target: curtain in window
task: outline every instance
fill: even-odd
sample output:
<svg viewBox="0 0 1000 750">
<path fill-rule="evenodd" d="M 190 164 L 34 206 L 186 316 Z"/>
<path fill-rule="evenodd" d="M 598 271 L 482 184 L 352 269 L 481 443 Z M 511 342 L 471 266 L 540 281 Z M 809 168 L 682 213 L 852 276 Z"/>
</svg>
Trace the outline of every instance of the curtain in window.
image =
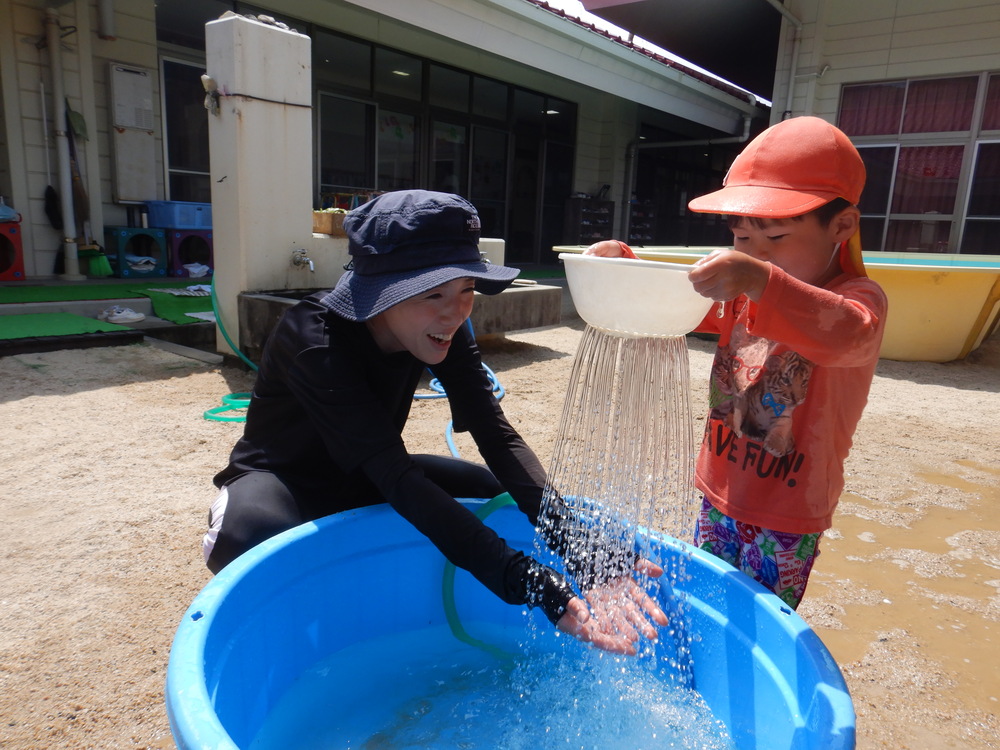
<svg viewBox="0 0 1000 750">
<path fill-rule="evenodd" d="M 926 214 L 930 213 L 953 214 L 964 148 L 960 146 L 901 147 L 899 154 L 892 207 L 892 213 Z"/>
<path fill-rule="evenodd" d="M 982 125 L 982 130 L 1000 130 L 1000 75 L 993 75 L 990 77 L 984 110 Z"/>
<path fill-rule="evenodd" d="M 850 136 L 898 134 L 906 86 L 905 82 L 848 86 L 843 87 L 838 126 Z"/>
<path fill-rule="evenodd" d="M 911 81 L 908 87 L 903 125 L 903 133 L 920 133 L 965 131 L 971 128 L 977 85 L 977 77 L 955 78 Z"/>
</svg>

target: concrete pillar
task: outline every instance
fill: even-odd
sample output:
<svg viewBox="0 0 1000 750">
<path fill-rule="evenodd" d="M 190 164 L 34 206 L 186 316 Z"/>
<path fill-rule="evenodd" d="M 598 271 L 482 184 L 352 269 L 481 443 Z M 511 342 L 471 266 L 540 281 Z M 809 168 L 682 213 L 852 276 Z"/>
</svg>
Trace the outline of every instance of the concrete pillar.
<svg viewBox="0 0 1000 750">
<path fill-rule="evenodd" d="M 328 287 L 342 274 L 347 242 L 312 234 L 313 137 L 312 132 L 311 40 L 303 34 L 242 16 L 228 15 L 206 24 L 207 75 L 218 92 L 216 112 L 208 111 L 216 294 L 223 325 L 234 344 L 239 346 L 237 297 L 242 291 Z M 292 256 L 302 248 L 313 264 L 293 265 Z M 217 349 L 221 352 L 232 351 L 218 330 Z"/>
</svg>

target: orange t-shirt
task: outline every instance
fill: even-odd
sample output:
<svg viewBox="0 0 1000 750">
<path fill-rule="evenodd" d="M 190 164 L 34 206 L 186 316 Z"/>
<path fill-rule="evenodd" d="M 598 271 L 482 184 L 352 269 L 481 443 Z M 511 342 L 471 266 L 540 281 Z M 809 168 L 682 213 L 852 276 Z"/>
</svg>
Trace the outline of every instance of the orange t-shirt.
<svg viewBox="0 0 1000 750">
<path fill-rule="evenodd" d="M 828 530 L 844 484 L 843 466 L 869 393 L 884 329 L 887 300 L 880 286 L 869 278 L 842 274 L 823 289 L 811 286 L 772 266 L 766 289 L 757 304 L 743 296 L 725 304 L 721 318 L 715 304 L 697 330 L 720 334 L 710 380 L 710 409 L 697 461 L 696 484 L 714 507 L 737 520 L 778 531 L 802 534 Z"/>
</svg>

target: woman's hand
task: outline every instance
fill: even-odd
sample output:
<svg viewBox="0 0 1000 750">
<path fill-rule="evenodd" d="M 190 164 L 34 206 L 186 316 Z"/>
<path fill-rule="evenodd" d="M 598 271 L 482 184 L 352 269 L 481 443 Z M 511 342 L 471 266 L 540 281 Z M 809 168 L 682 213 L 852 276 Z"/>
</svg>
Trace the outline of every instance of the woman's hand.
<svg viewBox="0 0 1000 750">
<path fill-rule="evenodd" d="M 729 301 L 743 294 L 754 301 L 758 301 L 766 286 L 770 273 L 770 264 L 741 252 L 726 249 L 713 251 L 696 262 L 688 275 L 695 290 L 703 296 L 719 301 Z"/>
<path fill-rule="evenodd" d="M 656 641 L 657 633 L 654 624 L 662 626 L 668 623 L 666 614 L 632 577 L 615 579 L 592 589 L 586 595 L 586 600 L 576 596 L 568 603 L 566 611 L 556 625 L 560 630 L 596 647 L 609 652 L 630 655 L 637 654 L 636 644 L 641 636 Z M 661 567 L 647 560 L 640 560 L 636 565 L 636 571 L 651 578 L 659 578 L 663 572 Z"/>
</svg>

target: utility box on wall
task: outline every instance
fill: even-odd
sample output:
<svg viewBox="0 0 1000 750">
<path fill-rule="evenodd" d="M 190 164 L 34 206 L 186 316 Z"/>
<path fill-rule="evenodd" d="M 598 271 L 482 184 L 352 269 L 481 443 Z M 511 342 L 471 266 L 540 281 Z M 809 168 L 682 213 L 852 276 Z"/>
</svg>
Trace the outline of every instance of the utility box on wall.
<svg viewBox="0 0 1000 750">
<path fill-rule="evenodd" d="M 157 196 L 156 148 L 153 102 L 153 71 L 112 62 L 109 67 L 112 160 L 113 166 L 112 181 L 114 201 L 120 203 L 139 203 Z"/>
</svg>

